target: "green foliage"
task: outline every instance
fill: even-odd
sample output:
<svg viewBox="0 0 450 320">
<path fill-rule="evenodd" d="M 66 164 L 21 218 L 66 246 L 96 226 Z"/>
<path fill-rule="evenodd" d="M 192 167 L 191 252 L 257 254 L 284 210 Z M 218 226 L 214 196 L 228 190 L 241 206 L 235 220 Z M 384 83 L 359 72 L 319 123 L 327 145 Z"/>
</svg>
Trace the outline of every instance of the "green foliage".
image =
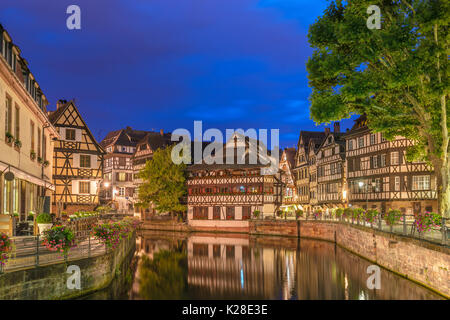
<svg viewBox="0 0 450 320">
<path fill-rule="evenodd" d="M 358 208 L 354 208 L 352 212 L 352 217 L 355 219 L 360 219 L 364 217 L 365 210 L 363 208 L 357 207 Z"/>
<path fill-rule="evenodd" d="M 364 217 L 365 221 L 372 224 L 373 222 L 374 224 L 375 218 L 377 218 L 379 216 L 379 212 L 375 209 L 370 209 L 365 212 Z"/>
<path fill-rule="evenodd" d="M 436 213 L 430 212 L 425 212 L 423 213 L 419 213 L 414 215 L 415 217 L 414 225 L 416 229 L 419 233 L 422 233 L 428 231 L 433 227 L 440 227 L 442 224 L 442 216 Z"/>
<path fill-rule="evenodd" d="M 185 183 L 186 179 L 185 168 L 185 164 L 176 165 L 172 161 L 171 156 L 172 146 L 164 149 L 158 149 L 154 154 L 152 160 L 148 161 L 145 166 L 139 174 L 140 178 L 144 180 L 139 189 L 139 206 L 148 206 L 153 202 L 158 212 L 184 212 L 187 206 L 180 204 L 180 198 L 186 194 L 186 187 Z"/>
<path fill-rule="evenodd" d="M 185 298 L 185 293 L 187 286 L 187 259 L 186 254 L 163 250 L 154 254 L 153 261 L 144 255 L 139 268 L 139 295 L 142 299 L 153 300 L 181 299 Z"/>
<path fill-rule="evenodd" d="M 335 214 L 336 218 L 340 218 L 342 217 L 344 213 L 344 209 L 342 208 L 338 208 L 335 210 Z"/>
<path fill-rule="evenodd" d="M 402 214 L 400 210 L 389 209 L 387 213 L 384 215 L 384 219 L 387 225 L 392 226 L 399 222 L 401 220 L 402 216 Z"/>
<path fill-rule="evenodd" d="M 255 210 L 253 213 L 254 218 L 258 218 L 260 215 L 260 211 L 259 210 Z"/>
<path fill-rule="evenodd" d="M 447 102 L 449 90 L 449 65 L 448 54 L 449 42 L 450 2 L 441 0 L 407 1 L 361 0 L 346 1 L 334 0 L 310 28 L 308 35 L 309 41 L 314 51 L 307 63 L 309 83 L 312 88 L 311 101 L 311 116 L 318 124 L 347 118 L 353 114 L 366 114 L 369 128 L 375 132 L 382 132 L 387 140 L 391 140 L 398 136 L 406 137 L 414 142 L 414 146 L 407 150 L 407 160 L 425 160 L 433 165 L 438 175 L 438 181 L 441 210 L 450 216 L 449 166 L 449 137 L 448 133 L 450 108 Z M 368 29 L 366 23 L 368 18 L 367 9 L 371 5 L 377 5 L 380 9 L 382 18 L 381 29 Z"/>
<path fill-rule="evenodd" d="M 52 218 L 50 214 L 48 213 L 40 213 L 36 218 L 36 222 L 39 224 L 48 224 L 52 223 Z"/>
<path fill-rule="evenodd" d="M 72 230 L 64 226 L 56 226 L 44 232 L 44 239 L 42 243 L 51 251 L 56 251 L 62 253 L 66 255 L 71 248 L 75 246 L 75 236 Z"/>
<path fill-rule="evenodd" d="M 298 217 L 303 217 L 304 212 L 302 211 L 304 210 L 298 209 L 295 211 L 296 219 L 300 218 Z"/>
<path fill-rule="evenodd" d="M 353 213 L 353 209 L 350 207 L 346 207 L 348 208 L 345 208 L 343 212 L 343 216 L 346 218 L 350 218 L 351 217 Z"/>
</svg>

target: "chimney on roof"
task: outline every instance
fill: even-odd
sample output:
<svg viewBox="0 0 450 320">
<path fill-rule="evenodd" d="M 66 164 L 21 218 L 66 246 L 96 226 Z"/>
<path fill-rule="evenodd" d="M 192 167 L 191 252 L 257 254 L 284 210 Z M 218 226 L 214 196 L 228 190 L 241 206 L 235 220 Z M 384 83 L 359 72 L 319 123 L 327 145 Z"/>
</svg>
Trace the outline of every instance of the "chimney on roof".
<svg viewBox="0 0 450 320">
<path fill-rule="evenodd" d="M 59 100 L 58 100 L 56 104 L 57 110 L 61 107 L 66 103 L 67 103 L 67 101 L 62 99 L 61 99 Z"/>
<path fill-rule="evenodd" d="M 329 134 L 330 132 L 330 128 L 326 127 L 324 130 L 325 134 Z"/>
<path fill-rule="evenodd" d="M 340 123 L 338 122 L 334 122 L 334 133 L 339 133 L 340 131 Z"/>
<path fill-rule="evenodd" d="M 164 134 L 164 133 L 163 129 L 160 129 L 160 133 L 162 137 Z"/>
</svg>

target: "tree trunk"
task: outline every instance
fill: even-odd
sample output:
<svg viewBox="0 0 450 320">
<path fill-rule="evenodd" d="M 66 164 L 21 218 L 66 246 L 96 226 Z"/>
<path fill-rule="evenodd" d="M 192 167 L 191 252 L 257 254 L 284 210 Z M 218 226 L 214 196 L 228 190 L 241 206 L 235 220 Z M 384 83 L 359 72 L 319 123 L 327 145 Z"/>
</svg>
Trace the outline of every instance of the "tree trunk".
<svg viewBox="0 0 450 320">
<path fill-rule="evenodd" d="M 442 163 L 442 161 L 440 165 L 435 165 L 435 171 L 437 178 L 438 203 L 439 212 L 442 216 L 446 218 L 450 218 L 450 180 L 449 182 L 450 176 L 450 164 L 447 159 L 446 163 Z"/>
</svg>

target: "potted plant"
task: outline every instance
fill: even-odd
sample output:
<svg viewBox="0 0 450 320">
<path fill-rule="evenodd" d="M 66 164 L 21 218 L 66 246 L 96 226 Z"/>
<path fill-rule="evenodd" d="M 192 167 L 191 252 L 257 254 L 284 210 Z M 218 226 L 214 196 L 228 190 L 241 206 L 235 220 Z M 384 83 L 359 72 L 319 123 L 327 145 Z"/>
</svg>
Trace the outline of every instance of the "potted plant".
<svg viewBox="0 0 450 320">
<path fill-rule="evenodd" d="M 46 161 L 42 161 L 44 162 L 42 163 L 44 167 L 47 167 L 49 165 L 49 161 L 48 160 L 44 160 Z"/>
<path fill-rule="evenodd" d="M 22 146 L 22 144 L 20 140 L 19 139 L 15 139 L 14 142 L 14 147 L 18 149 L 20 149 Z"/>
<path fill-rule="evenodd" d="M 34 212 L 32 211 L 30 211 L 28 215 L 28 219 L 29 221 L 33 221 L 34 219 Z"/>
<path fill-rule="evenodd" d="M 5 138 L 7 143 L 10 144 L 13 142 L 14 138 L 14 137 L 10 132 L 6 132 L 5 134 Z"/>
<path fill-rule="evenodd" d="M 48 213 L 40 213 L 36 218 L 36 222 L 38 226 L 40 234 L 43 235 L 45 231 L 50 229 L 52 226 L 52 216 Z"/>
<path fill-rule="evenodd" d="M 301 216 L 302 218 L 304 213 L 303 210 L 299 209 L 298 209 L 295 211 L 296 220 L 298 220 Z"/>
<path fill-rule="evenodd" d="M 255 219 L 259 218 L 260 214 L 260 211 L 259 210 L 255 210 L 253 213 L 253 216 Z"/>
<path fill-rule="evenodd" d="M 37 159 L 38 163 L 42 164 L 43 162 L 43 161 L 42 157 L 38 156 Z"/>
<path fill-rule="evenodd" d="M 36 158 L 36 152 L 33 150 L 30 151 L 30 157 L 32 161 L 33 159 L 33 162 Z"/>
<path fill-rule="evenodd" d="M 282 210 L 278 210 L 277 212 L 277 216 L 280 217 L 282 216 L 283 212 Z"/>
</svg>

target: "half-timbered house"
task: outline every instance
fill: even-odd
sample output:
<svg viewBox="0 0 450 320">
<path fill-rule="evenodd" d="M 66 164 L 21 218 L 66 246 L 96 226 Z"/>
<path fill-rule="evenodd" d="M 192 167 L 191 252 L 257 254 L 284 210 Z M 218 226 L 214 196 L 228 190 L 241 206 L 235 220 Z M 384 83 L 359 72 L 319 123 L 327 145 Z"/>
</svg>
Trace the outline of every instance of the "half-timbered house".
<svg viewBox="0 0 450 320">
<path fill-rule="evenodd" d="M 153 157 L 154 152 L 161 148 L 164 148 L 171 144 L 172 144 L 171 137 L 171 133 L 164 133 L 162 129 L 160 132 L 149 132 L 137 143 L 135 152 L 132 157 L 133 169 L 133 180 L 135 192 L 134 197 L 136 202 L 138 200 L 139 186 L 144 181 L 139 177 L 139 173 L 145 166 L 147 161 L 150 161 Z M 148 208 L 136 207 L 135 205 L 135 216 L 139 216 L 142 220 L 155 213 L 154 205 Z"/>
<path fill-rule="evenodd" d="M 325 134 L 324 132 L 306 131 L 301 131 L 299 137 L 297 148 L 297 152 L 295 156 L 295 166 L 293 169 L 297 194 L 296 205 L 302 210 L 306 212 L 311 211 L 311 206 L 310 201 L 311 197 L 317 201 L 315 196 L 317 189 L 317 182 L 315 160 L 315 153 L 324 138 Z M 311 194 L 310 184 L 312 183 L 315 194 Z"/>
<path fill-rule="evenodd" d="M 54 142 L 53 163 L 53 179 L 55 187 L 52 201 L 53 211 L 58 215 L 63 211 L 69 214 L 81 210 L 93 210 L 99 203 L 98 191 L 102 178 L 104 151 L 97 142 L 82 117 L 74 101 L 59 100 L 55 111 L 49 113 L 49 118 L 52 124 L 56 127 L 60 134 L 60 139 Z"/>
<path fill-rule="evenodd" d="M 423 211 L 437 211 L 437 204 L 436 180 L 432 167 L 423 162 L 406 162 L 405 154 L 406 148 L 412 145 L 411 141 L 402 137 L 397 137 L 392 141 L 386 141 L 381 133 L 371 132 L 367 125 L 367 120 L 365 116 L 361 116 L 355 122 L 355 126 L 346 134 L 346 153 L 348 172 L 349 202 L 354 206 L 359 206 L 365 208 L 376 208 L 382 212 L 386 212 L 389 208 L 398 209 L 407 214 L 417 213 Z"/>
<path fill-rule="evenodd" d="M 125 127 L 127 128 L 109 132 L 107 136 L 99 143 L 107 153 L 104 157 L 104 183 L 101 190 L 100 199 L 102 203 L 110 204 L 121 213 L 134 213 L 134 207 L 135 197 L 134 199 L 135 188 L 133 180 L 133 154 L 135 153 L 137 143 L 144 138 L 148 131 L 135 130 L 130 127 Z"/>
<path fill-rule="evenodd" d="M 295 164 L 296 148 L 285 148 L 282 153 L 280 159 L 279 165 L 281 173 L 281 180 L 283 184 L 283 188 L 282 209 L 286 211 L 293 212 L 296 208 L 297 195 L 294 176 L 293 171 Z"/>
<path fill-rule="evenodd" d="M 237 160 L 238 148 L 248 148 L 249 139 L 240 139 L 234 134 L 224 147 L 223 152 L 224 159 L 222 164 L 216 163 L 210 164 L 206 161 L 188 166 L 188 178 L 187 182 L 188 192 L 188 224 L 198 229 L 208 229 L 247 230 L 249 226 L 248 221 L 255 211 L 259 211 L 261 216 L 273 216 L 280 207 L 282 198 L 282 185 L 279 174 L 267 175 L 262 175 L 262 169 L 269 167 L 261 162 L 254 164 L 249 160 L 249 148 L 245 151 L 243 159 Z M 234 161 L 231 165 L 226 163 L 226 156 L 234 155 Z M 264 155 L 267 161 L 274 161 L 270 155 Z"/>
<path fill-rule="evenodd" d="M 326 134 L 322 143 L 316 153 L 317 177 L 317 195 L 318 205 L 326 212 L 328 209 L 340 207 L 344 207 L 346 198 L 345 187 L 346 182 L 345 173 L 345 141 L 344 134 L 340 132 L 340 123 L 335 121 L 333 133 L 329 128 L 324 129 Z"/>
</svg>

